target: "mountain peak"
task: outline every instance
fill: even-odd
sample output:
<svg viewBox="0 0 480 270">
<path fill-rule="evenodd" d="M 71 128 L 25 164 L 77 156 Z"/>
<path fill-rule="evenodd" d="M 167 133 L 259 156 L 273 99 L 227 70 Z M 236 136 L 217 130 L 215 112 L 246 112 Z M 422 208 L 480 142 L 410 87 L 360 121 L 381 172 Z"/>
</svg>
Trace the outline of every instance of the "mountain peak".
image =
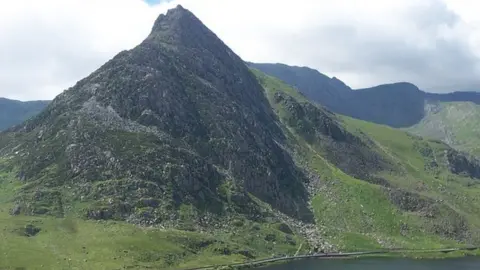
<svg viewBox="0 0 480 270">
<path fill-rule="evenodd" d="M 386 91 L 397 91 L 403 93 L 407 91 L 416 92 L 421 92 L 421 90 L 414 84 L 409 82 L 405 82 L 401 81 L 402 82 L 398 82 L 383 84 L 368 88 L 356 89 L 354 90 L 361 91 L 379 91 L 377 90 Z"/>
<path fill-rule="evenodd" d="M 393 83 L 390 85 L 400 86 L 418 90 L 419 88 L 414 84 L 410 82 L 402 81 L 394 83 Z"/>
<path fill-rule="evenodd" d="M 186 9 L 182 6 L 181 5 L 177 5 L 177 7 L 170 9 L 165 13 L 167 14 L 160 14 L 156 21 L 155 22 L 153 27 L 153 31 L 162 29 L 165 24 L 164 23 L 165 21 L 174 22 L 172 21 L 189 20 L 198 20 L 193 13 Z"/>
<path fill-rule="evenodd" d="M 330 83 L 340 90 L 343 91 L 350 90 L 352 89 L 341 80 L 334 76 L 333 78 L 332 76 Z"/>
<path fill-rule="evenodd" d="M 164 43 L 173 44 L 193 45 L 192 43 L 203 41 L 208 38 L 217 37 L 191 12 L 180 5 L 175 8 L 168 10 L 166 14 L 161 14 L 156 20 L 149 36 L 147 40 Z"/>
<path fill-rule="evenodd" d="M 171 10 L 179 10 L 188 11 L 181 5 L 179 4 L 176 6 L 177 7 Z"/>
<path fill-rule="evenodd" d="M 149 36 L 135 48 L 120 53 L 90 75 L 56 98 L 45 111 L 11 132 L 22 132 L 33 138 L 41 134 L 42 143 L 31 144 L 26 138 L 20 148 L 28 154 L 17 158 L 27 181 L 37 182 L 41 171 L 66 161 L 65 177 L 56 182 L 57 173 L 46 186 L 64 189 L 70 183 L 83 182 L 89 187 L 101 182 L 116 194 L 97 193 L 99 200 L 122 197 L 123 202 L 113 203 L 106 216 L 96 205 L 97 199 L 92 197 L 91 204 L 85 209 L 86 217 L 94 219 L 116 218 L 125 220 L 139 212 L 135 210 L 143 198 L 152 198 L 157 202 L 150 206 L 157 214 L 138 218 L 143 223 L 166 222 L 183 205 L 190 205 L 199 211 L 218 216 L 250 204 L 249 193 L 286 214 L 311 221 L 312 215 L 307 204 L 308 193 L 303 184 L 307 179 L 283 147 L 287 142 L 262 87 L 240 58 L 189 11 L 179 5 L 157 19 Z M 218 191 L 226 185 L 237 195 L 234 204 Z M 23 209 L 24 213 L 36 213 L 43 201 L 39 201 Z M 60 155 L 48 155 L 41 164 L 30 161 L 35 157 L 61 151 Z M 51 208 L 41 213 L 56 215 L 59 208 Z M 128 210 L 116 211 L 118 204 L 129 204 Z M 108 152 L 115 161 L 108 163 L 103 153 Z M 87 197 L 87 188 L 75 193 Z M 13 152 L 1 145 L 1 153 Z M 23 190 L 21 194 L 30 194 L 33 190 Z M 111 179 L 123 179 L 120 185 Z"/>
</svg>

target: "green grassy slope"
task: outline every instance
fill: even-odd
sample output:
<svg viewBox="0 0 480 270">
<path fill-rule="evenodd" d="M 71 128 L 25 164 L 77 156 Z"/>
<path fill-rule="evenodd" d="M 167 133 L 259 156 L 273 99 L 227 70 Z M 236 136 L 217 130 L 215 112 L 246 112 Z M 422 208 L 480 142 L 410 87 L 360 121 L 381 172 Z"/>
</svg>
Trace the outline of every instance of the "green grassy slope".
<svg viewBox="0 0 480 270">
<path fill-rule="evenodd" d="M 14 191 L 22 186 L 13 174 L 3 173 L 0 176 L 0 252 L 0 269 L 145 269 L 149 268 L 160 269 L 185 269 L 205 265 L 241 262 L 251 257 L 263 258 L 272 256 L 272 254 L 285 254 L 292 255 L 299 250 L 303 253 L 309 248 L 299 236 L 282 228 L 281 224 L 260 223 L 239 219 L 231 230 L 217 230 L 214 234 L 206 232 L 177 230 L 137 226 L 123 222 L 109 221 L 88 221 L 73 215 L 62 218 L 57 218 L 46 216 L 10 216 Z M 27 235 L 29 226 L 41 229 L 35 236 Z"/>
<path fill-rule="evenodd" d="M 315 185 L 312 203 L 318 224 L 324 233 L 324 237 L 341 250 L 358 250 L 385 247 L 426 248 L 453 246 L 466 243 L 473 244 L 480 242 L 478 231 L 480 227 L 479 181 L 450 173 L 447 167 L 444 152 L 449 146 L 439 142 L 423 139 L 392 128 L 341 116 L 337 118 L 338 123 L 351 133 L 372 141 L 371 149 L 393 164 L 394 169 L 384 169 L 374 173 L 381 181 L 375 184 L 356 178 L 340 170 L 325 158 L 325 141 L 310 143 L 286 122 L 290 113 L 290 108 L 275 103 L 275 96 L 280 92 L 290 95 L 300 103 L 305 103 L 306 99 L 288 86 L 276 79 L 254 71 L 266 89 L 269 98 L 286 127 L 297 153 L 297 161 L 316 173 L 320 179 Z"/>
<path fill-rule="evenodd" d="M 421 122 L 407 129 L 409 131 L 415 134 L 442 140 L 446 142 L 459 150 L 468 152 L 476 155 L 480 155 L 480 106 L 471 102 L 438 102 L 426 104 L 426 114 Z"/>
</svg>

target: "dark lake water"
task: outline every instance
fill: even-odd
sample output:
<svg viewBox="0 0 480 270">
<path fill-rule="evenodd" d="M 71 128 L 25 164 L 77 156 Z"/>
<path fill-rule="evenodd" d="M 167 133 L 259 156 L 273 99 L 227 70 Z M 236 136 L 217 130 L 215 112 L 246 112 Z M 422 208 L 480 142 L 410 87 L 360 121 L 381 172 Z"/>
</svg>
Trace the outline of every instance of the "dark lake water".
<svg viewBox="0 0 480 270">
<path fill-rule="evenodd" d="M 371 258 L 365 259 L 348 259 L 344 260 L 338 259 L 315 259 L 299 261 L 295 261 L 288 264 L 278 265 L 261 268 L 258 270 L 405 270 L 480 270 L 480 257 L 466 257 L 468 258 L 450 259 L 428 260 L 398 259 L 375 259 Z"/>
</svg>

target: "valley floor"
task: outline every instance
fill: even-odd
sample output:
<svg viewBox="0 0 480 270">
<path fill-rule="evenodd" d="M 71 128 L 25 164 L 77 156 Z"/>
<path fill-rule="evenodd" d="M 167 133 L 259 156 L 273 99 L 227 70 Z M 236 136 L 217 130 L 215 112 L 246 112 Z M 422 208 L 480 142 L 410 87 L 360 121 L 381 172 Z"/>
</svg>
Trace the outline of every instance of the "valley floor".
<svg viewBox="0 0 480 270">
<path fill-rule="evenodd" d="M 88 221 L 72 218 L 61 218 L 13 217 L 3 210 L 0 215 L 0 269 L 155 269 L 189 269 L 203 266 L 232 264 L 255 260 L 246 258 L 241 250 L 250 250 L 257 255 L 257 259 L 270 258 L 274 255 L 279 256 L 292 256 L 297 253 L 306 254 L 309 250 L 301 248 L 301 242 L 291 246 L 279 245 L 267 241 L 247 244 L 245 240 L 235 241 L 230 234 L 212 234 L 153 228 L 143 228 L 121 222 L 103 222 Z M 406 256 L 414 258 L 435 258 L 456 257 L 468 255 L 479 255 L 479 251 L 457 251 L 449 253 L 424 253 L 376 254 L 372 256 Z M 41 230 L 35 235 L 27 236 L 25 228 L 30 225 Z M 265 233 L 273 231 L 262 228 L 255 237 L 261 240 Z M 241 237 L 249 238 L 246 234 Z"/>
<path fill-rule="evenodd" d="M 0 269 L 145 269 L 149 268 L 160 269 L 186 269 L 201 266 L 236 263 L 245 261 L 250 255 L 262 258 L 269 257 L 273 254 L 285 254 L 292 255 L 299 251 L 303 253 L 307 250 L 298 250 L 303 246 L 300 238 L 291 235 L 289 244 L 279 238 L 285 239 L 285 234 L 275 229 L 262 225 L 247 224 L 242 228 L 236 228 L 237 234 L 219 232 L 214 235 L 208 233 L 192 232 L 167 229 L 141 227 L 123 222 L 107 221 L 87 221 L 76 218 L 66 218 L 11 216 L 5 208 L 0 213 Z M 263 240 L 267 238 L 276 240 Z"/>
</svg>

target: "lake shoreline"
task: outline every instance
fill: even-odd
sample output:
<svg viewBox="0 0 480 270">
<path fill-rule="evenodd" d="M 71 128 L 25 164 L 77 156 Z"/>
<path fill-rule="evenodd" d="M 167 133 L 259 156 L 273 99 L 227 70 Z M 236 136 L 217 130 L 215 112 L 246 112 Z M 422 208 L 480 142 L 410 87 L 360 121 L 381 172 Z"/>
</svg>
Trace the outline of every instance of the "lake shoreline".
<svg viewBox="0 0 480 270">
<path fill-rule="evenodd" d="M 236 263 L 225 265 L 208 266 L 204 267 L 185 269 L 184 270 L 214 270 L 246 269 L 261 268 L 276 264 L 284 264 L 301 260 L 330 260 L 335 259 L 340 260 L 366 258 L 407 258 L 419 260 L 426 259 L 436 259 L 457 258 L 473 256 L 479 256 L 476 254 L 466 254 L 466 252 L 479 251 L 480 247 L 460 247 L 458 248 L 430 249 L 393 249 L 369 251 L 353 252 L 324 253 L 320 253 L 308 255 L 302 255 L 262 259 L 248 262 Z M 416 255 L 418 254 L 448 254 L 451 256 L 435 256 L 431 257 L 409 256 L 407 255 Z M 454 255 L 458 253 L 462 251 L 462 254 Z"/>
</svg>

